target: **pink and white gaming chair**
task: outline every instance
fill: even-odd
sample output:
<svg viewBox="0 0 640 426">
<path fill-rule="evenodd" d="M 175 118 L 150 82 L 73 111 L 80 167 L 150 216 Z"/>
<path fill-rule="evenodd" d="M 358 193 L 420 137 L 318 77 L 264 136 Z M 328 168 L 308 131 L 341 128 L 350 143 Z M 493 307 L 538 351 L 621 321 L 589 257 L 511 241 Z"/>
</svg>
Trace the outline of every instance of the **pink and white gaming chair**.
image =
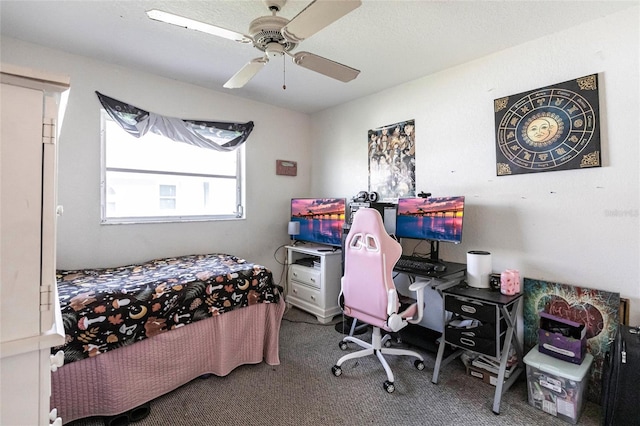
<svg viewBox="0 0 640 426">
<path fill-rule="evenodd" d="M 345 361 L 375 354 L 382 364 L 386 372 L 388 380 L 384 382 L 384 389 L 390 393 L 395 390 L 393 373 L 383 355 L 408 355 L 417 358 L 414 364 L 419 371 L 424 369 L 424 359 L 419 353 L 404 349 L 383 347 L 390 338 L 389 334 L 381 337 L 381 329 L 395 333 L 410 323 L 417 323 L 421 321 L 424 304 L 424 289 L 426 282 L 414 283 L 408 289 L 416 294 L 416 301 L 401 312 L 399 299 L 392 276 L 394 266 L 402 252 L 401 245 L 386 232 L 380 213 L 373 208 L 360 208 L 356 212 L 344 246 L 345 254 L 344 276 L 342 278 L 342 294 L 344 298 L 344 314 L 373 326 L 372 342 L 368 343 L 352 336 L 345 337 L 340 344 L 341 349 L 347 350 L 346 342 L 353 342 L 365 349 L 341 357 L 331 370 L 336 377 L 342 374 L 341 366 Z"/>
</svg>

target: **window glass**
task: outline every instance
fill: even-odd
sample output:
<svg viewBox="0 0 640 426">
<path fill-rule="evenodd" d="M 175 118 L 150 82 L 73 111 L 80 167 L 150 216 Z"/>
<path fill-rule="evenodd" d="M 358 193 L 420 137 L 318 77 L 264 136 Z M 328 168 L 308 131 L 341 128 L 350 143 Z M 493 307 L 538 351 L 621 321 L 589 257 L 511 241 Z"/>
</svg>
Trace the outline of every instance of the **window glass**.
<svg viewBox="0 0 640 426">
<path fill-rule="evenodd" d="M 243 146 L 231 152 L 222 152 L 173 141 L 165 137 L 149 133 L 140 138 L 135 138 L 123 130 L 103 110 L 102 115 L 103 168 L 102 209 L 102 223 L 206 220 L 242 217 L 242 179 Z"/>
</svg>

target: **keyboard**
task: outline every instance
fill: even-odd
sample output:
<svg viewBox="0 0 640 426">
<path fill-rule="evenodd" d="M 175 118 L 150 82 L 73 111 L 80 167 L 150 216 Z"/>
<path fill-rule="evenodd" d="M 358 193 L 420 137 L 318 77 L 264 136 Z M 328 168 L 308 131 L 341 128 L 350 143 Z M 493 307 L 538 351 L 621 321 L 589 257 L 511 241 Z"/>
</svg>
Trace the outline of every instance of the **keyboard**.
<svg viewBox="0 0 640 426">
<path fill-rule="evenodd" d="M 435 265 L 433 262 L 426 258 L 404 255 L 402 255 L 394 267 L 394 270 L 402 271 L 411 273 L 422 274 L 426 274 L 434 271 Z"/>
</svg>

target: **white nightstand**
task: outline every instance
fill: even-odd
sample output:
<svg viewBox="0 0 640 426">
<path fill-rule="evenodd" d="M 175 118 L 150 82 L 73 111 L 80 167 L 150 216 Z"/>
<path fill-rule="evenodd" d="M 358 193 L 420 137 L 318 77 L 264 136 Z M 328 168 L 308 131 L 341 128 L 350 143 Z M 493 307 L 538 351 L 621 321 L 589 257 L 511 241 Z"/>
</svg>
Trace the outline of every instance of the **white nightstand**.
<svg viewBox="0 0 640 426">
<path fill-rule="evenodd" d="M 320 323 L 327 323 L 342 312 L 338 304 L 338 298 L 340 290 L 340 282 L 342 275 L 342 253 L 339 248 L 334 250 L 330 247 L 314 245 L 302 245 L 298 246 L 286 246 L 288 267 L 286 302 L 303 310 L 314 314 Z"/>
</svg>

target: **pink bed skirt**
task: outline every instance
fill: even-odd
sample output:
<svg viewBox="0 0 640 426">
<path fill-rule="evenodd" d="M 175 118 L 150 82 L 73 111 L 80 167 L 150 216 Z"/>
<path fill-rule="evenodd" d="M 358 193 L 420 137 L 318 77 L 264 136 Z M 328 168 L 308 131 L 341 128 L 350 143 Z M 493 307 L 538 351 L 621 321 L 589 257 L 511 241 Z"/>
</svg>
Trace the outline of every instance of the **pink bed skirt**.
<svg viewBox="0 0 640 426">
<path fill-rule="evenodd" d="M 240 365 L 265 362 L 270 365 L 279 365 L 279 333 L 281 321 L 285 308 L 285 301 L 281 297 L 279 303 L 262 303 L 235 310 L 216 317 L 211 317 L 109 352 L 65 365 L 52 374 L 52 386 L 51 407 L 56 409 L 64 423 L 83 418 L 95 416 L 111 416 L 123 413 L 175 389 L 204 374 L 211 373 L 223 377 Z"/>
</svg>

